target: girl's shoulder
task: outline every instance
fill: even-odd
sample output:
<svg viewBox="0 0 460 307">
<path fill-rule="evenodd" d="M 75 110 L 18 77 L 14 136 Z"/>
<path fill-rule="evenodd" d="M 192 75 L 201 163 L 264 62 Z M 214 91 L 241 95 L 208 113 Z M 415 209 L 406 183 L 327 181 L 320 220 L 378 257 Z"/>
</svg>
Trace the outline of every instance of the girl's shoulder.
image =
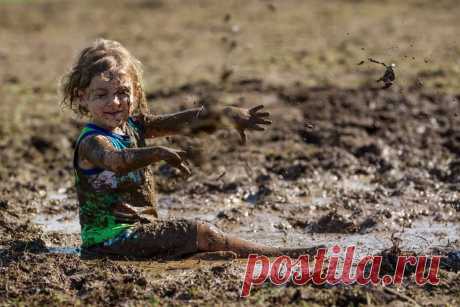
<svg viewBox="0 0 460 307">
<path fill-rule="evenodd" d="M 120 150 L 145 146 L 145 142 L 141 127 L 135 119 L 129 118 L 127 123 L 122 133 L 117 133 L 103 128 L 91 123 L 87 123 L 82 129 L 78 137 L 75 146 L 73 166 L 76 171 L 85 175 L 96 175 L 102 172 L 103 169 L 96 167 L 90 163 L 87 157 L 92 156 L 100 156 L 104 151 Z"/>
<path fill-rule="evenodd" d="M 135 118 L 129 117 L 126 125 L 126 129 L 124 129 L 123 133 L 119 133 L 107 130 L 92 123 L 87 123 L 82 129 L 77 139 L 75 148 L 84 140 L 90 137 L 99 136 L 105 137 L 107 139 L 113 144 L 115 148 L 120 149 L 127 147 L 131 147 L 128 145 L 134 141 L 138 141 L 143 139 L 143 130 L 141 125 Z M 117 148 L 121 146 L 123 148 Z"/>
<path fill-rule="evenodd" d="M 139 134 L 143 134 L 143 127 L 140 121 L 137 117 L 129 117 L 127 122 L 127 126 L 132 129 L 133 129 Z"/>
</svg>

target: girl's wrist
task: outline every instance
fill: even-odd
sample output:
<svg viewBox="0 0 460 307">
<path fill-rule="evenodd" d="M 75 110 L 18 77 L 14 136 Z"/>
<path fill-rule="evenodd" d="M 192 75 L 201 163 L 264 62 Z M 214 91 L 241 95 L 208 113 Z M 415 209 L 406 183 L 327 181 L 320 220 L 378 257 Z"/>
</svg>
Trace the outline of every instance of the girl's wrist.
<svg viewBox="0 0 460 307">
<path fill-rule="evenodd" d="M 159 161 L 160 160 L 163 160 L 165 157 L 165 152 L 164 148 L 160 146 L 157 146 L 152 148 L 153 150 L 153 155 L 157 157 Z"/>
</svg>

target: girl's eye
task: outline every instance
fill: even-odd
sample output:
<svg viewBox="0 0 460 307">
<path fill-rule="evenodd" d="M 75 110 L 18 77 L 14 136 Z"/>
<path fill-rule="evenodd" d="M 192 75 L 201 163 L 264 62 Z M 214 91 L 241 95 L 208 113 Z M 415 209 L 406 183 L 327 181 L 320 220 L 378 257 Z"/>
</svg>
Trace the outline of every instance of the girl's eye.
<svg viewBox="0 0 460 307">
<path fill-rule="evenodd" d="M 129 93 L 127 92 L 121 92 L 117 95 L 123 96 L 121 97 L 125 98 L 129 97 Z"/>
<path fill-rule="evenodd" d="M 105 94 L 101 94 L 103 93 L 99 94 L 96 94 L 95 97 L 98 98 L 103 98 L 107 95 Z"/>
</svg>

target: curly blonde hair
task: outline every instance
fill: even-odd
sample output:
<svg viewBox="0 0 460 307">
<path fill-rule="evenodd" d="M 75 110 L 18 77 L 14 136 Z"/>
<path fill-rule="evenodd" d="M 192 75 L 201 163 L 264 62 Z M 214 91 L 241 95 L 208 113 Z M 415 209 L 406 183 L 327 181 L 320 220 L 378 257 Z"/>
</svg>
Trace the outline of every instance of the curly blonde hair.
<svg viewBox="0 0 460 307">
<path fill-rule="evenodd" d="M 93 77 L 111 69 L 121 69 L 126 70 L 133 83 L 134 96 L 138 103 L 138 110 L 140 114 L 148 114 L 148 108 L 143 87 L 142 72 L 142 67 L 141 62 L 134 57 L 123 45 L 116 41 L 104 39 L 97 39 L 88 47 L 83 49 L 78 56 L 76 62 L 68 73 L 63 76 L 60 83 L 60 91 L 62 95 L 61 105 L 68 107 L 80 115 L 88 115 L 88 110 L 75 102 L 80 96 L 80 91 L 85 90 L 90 84 Z"/>
</svg>

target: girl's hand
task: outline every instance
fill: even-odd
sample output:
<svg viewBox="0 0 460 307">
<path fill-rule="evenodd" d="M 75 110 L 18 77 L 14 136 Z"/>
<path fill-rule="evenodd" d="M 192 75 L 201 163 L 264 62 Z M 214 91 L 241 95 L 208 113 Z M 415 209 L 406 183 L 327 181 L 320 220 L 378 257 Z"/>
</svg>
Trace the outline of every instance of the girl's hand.
<svg viewBox="0 0 460 307">
<path fill-rule="evenodd" d="M 186 151 L 174 149 L 162 146 L 158 146 L 160 147 L 156 147 L 160 150 L 160 158 L 166 162 L 170 165 L 178 169 L 183 173 L 188 176 L 192 175 L 190 170 L 187 166 L 185 160 Z"/>
<path fill-rule="evenodd" d="M 271 113 L 267 112 L 261 112 L 259 111 L 265 107 L 262 105 L 258 105 L 258 106 L 248 109 L 233 107 L 227 107 L 225 114 L 229 116 L 241 137 L 241 144 L 244 145 L 246 144 L 246 139 L 245 130 L 256 131 L 263 131 L 266 129 L 259 125 L 271 125 L 272 122 L 268 119 Z"/>
<path fill-rule="evenodd" d="M 141 220 L 140 216 L 137 213 L 131 206 L 125 203 L 116 203 L 118 204 L 114 204 L 111 208 L 111 211 L 115 218 L 118 223 L 127 223 L 131 224 L 137 222 Z"/>
</svg>

